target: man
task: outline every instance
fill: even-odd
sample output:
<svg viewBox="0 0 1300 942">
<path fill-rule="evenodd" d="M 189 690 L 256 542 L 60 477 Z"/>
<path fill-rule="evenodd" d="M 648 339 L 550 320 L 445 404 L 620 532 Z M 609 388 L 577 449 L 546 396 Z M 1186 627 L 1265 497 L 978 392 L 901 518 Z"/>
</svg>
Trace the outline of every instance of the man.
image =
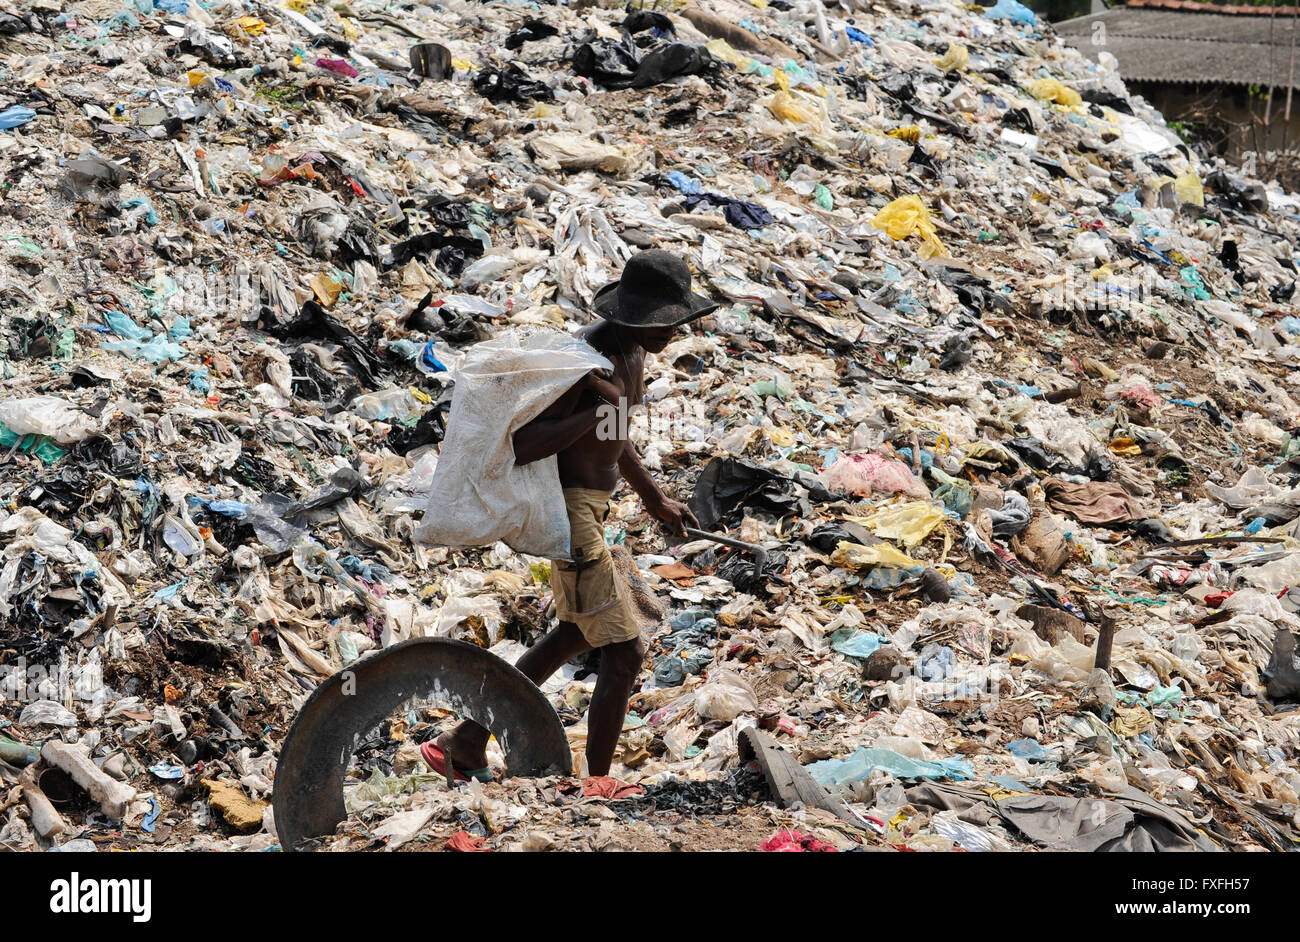
<svg viewBox="0 0 1300 942">
<path fill-rule="evenodd" d="M 513 440 L 516 462 L 523 465 L 555 454 L 571 531 L 571 561 L 553 560 L 551 582 L 560 624 L 520 658 L 515 666 L 538 686 L 570 660 L 596 647 L 601 651 L 598 679 L 588 712 L 587 761 L 590 776 L 607 776 L 645 650 L 629 594 L 617 573 L 604 536 L 604 521 L 621 474 L 641 498 L 648 513 L 680 536 L 686 525 L 699 526 L 687 506 L 666 496 L 646 471 L 627 436 L 627 404 L 644 400 L 644 353 L 659 353 L 675 338 L 681 325 L 710 313 L 717 305 L 690 291 L 691 274 L 684 260 L 668 252 L 653 249 L 630 258 L 620 279 L 597 292 L 594 307 L 603 319 L 579 332 L 581 337 L 614 364 L 612 373 L 589 373 L 529 424 L 516 431 Z M 457 778 L 490 778 L 485 752 L 489 731 L 468 719 L 421 748 L 425 759 L 437 772 L 445 774 L 444 757 L 450 757 Z"/>
</svg>

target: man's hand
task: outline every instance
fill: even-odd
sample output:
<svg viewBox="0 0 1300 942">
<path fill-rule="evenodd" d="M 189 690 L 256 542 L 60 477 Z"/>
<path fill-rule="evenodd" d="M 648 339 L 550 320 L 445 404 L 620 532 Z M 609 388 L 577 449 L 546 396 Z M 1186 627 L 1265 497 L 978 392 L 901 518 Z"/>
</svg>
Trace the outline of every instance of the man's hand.
<svg viewBox="0 0 1300 942">
<path fill-rule="evenodd" d="M 651 516 L 665 524 L 671 533 L 676 536 L 686 536 L 685 527 L 699 528 L 699 522 L 687 506 L 680 502 L 663 496 L 659 501 L 648 503 L 646 507 L 647 511 Z"/>
<path fill-rule="evenodd" d="M 591 389 L 598 397 L 612 405 L 618 405 L 619 401 L 623 394 L 621 389 L 611 381 L 613 373 L 606 370 L 593 370 L 584 377 L 585 388 Z"/>
</svg>

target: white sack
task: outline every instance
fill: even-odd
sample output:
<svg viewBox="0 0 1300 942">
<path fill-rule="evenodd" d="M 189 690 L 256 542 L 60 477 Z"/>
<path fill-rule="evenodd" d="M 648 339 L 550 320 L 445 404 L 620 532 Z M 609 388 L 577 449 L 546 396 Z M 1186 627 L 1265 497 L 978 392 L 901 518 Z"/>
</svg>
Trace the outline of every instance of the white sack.
<svg viewBox="0 0 1300 942">
<path fill-rule="evenodd" d="M 522 338 L 510 332 L 472 347 L 452 375 L 455 383 L 450 415 L 422 521 L 414 533 L 420 542 L 459 548 L 489 545 L 501 540 L 517 552 L 556 559 L 570 559 L 570 534 L 555 455 L 521 466 L 515 464 L 512 435 L 542 412 L 587 373 L 595 369 L 611 370 L 614 365 L 585 342 L 558 332 L 541 331 Z"/>
</svg>

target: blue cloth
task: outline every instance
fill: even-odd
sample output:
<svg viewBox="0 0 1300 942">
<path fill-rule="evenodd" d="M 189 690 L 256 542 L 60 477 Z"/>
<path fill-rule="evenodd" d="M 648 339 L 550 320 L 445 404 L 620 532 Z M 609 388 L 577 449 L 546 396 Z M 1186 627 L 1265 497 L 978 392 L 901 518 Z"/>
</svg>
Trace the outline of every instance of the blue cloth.
<svg viewBox="0 0 1300 942">
<path fill-rule="evenodd" d="M 703 193 L 696 195 L 688 196 L 684 203 L 686 209 L 691 211 L 699 202 L 706 202 L 714 206 L 720 206 L 728 223 L 738 228 L 749 230 L 762 228 L 773 223 L 775 219 L 767 210 L 756 204 L 712 193 Z"/>
</svg>

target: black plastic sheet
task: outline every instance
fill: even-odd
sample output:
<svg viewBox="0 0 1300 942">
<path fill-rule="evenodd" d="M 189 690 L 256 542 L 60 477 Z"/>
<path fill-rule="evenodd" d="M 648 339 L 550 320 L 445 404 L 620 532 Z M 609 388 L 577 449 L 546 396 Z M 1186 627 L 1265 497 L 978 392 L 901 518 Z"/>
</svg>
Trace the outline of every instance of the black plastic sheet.
<svg viewBox="0 0 1300 942">
<path fill-rule="evenodd" d="M 704 530 L 709 530 L 739 509 L 752 507 L 780 515 L 794 512 L 804 517 L 812 511 L 808 500 L 798 493 L 799 489 L 795 482 L 769 469 L 736 458 L 713 458 L 706 466 L 697 479 L 689 506 Z"/>
<path fill-rule="evenodd" d="M 553 100 L 554 94 L 551 88 L 544 83 L 531 77 L 521 68 L 513 64 L 505 69 L 487 68 L 476 73 L 473 80 L 473 86 L 476 92 L 491 101 L 498 102 L 503 101 L 524 102 L 538 100 Z"/>
<path fill-rule="evenodd" d="M 383 358 L 374 352 L 373 347 L 358 337 L 339 321 L 327 313 L 317 300 L 309 300 L 303 306 L 296 319 L 286 324 L 273 324 L 264 326 L 267 332 L 280 339 L 317 338 L 331 341 L 339 345 L 342 358 L 347 362 L 360 382 L 369 389 L 377 389 L 387 385 L 391 379 L 391 373 Z"/>
</svg>

